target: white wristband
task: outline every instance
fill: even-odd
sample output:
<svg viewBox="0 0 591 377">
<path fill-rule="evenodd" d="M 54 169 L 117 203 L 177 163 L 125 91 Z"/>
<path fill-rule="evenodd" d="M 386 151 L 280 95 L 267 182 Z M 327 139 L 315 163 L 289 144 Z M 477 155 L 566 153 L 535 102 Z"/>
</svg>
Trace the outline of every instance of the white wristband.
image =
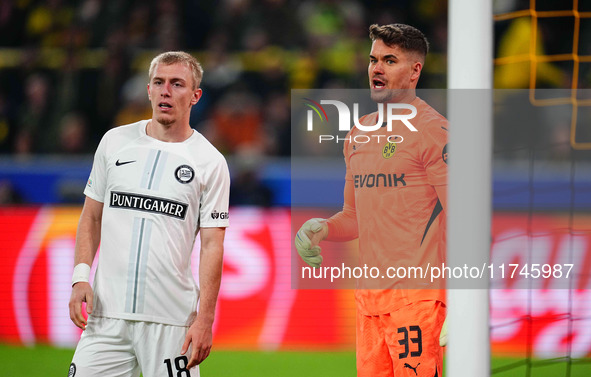
<svg viewBox="0 0 591 377">
<path fill-rule="evenodd" d="M 79 263 L 74 267 L 72 279 L 72 286 L 77 283 L 80 282 L 89 282 L 90 271 L 90 267 L 88 264 L 84 263 Z"/>
</svg>

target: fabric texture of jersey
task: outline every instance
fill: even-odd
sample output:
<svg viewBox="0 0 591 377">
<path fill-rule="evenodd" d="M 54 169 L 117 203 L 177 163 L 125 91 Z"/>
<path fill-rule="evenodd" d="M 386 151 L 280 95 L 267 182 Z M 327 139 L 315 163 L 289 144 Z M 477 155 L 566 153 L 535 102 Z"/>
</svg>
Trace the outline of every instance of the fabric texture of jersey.
<svg viewBox="0 0 591 377">
<path fill-rule="evenodd" d="M 225 158 L 196 130 L 186 141 L 175 143 L 163 142 L 146 135 L 148 120 L 136 123 L 112 129 L 105 134 L 96 151 L 91 174 L 84 192 L 86 196 L 103 203 L 100 252 L 98 266 L 94 280 L 95 303 L 93 315 L 130 320 L 148 321 L 180 326 L 189 325 L 195 317 L 199 291 L 192 274 L 190 259 L 196 235 L 201 227 L 228 227 L 229 174 Z"/>
<path fill-rule="evenodd" d="M 441 266 L 445 256 L 445 217 L 444 208 L 436 190 L 446 193 L 447 177 L 447 149 L 448 125 L 446 119 L 417 96 L 411 103 L 417 110 L 417 115 L 409 121 L 419 131 L 413 132 L 401 122 L 394 121 L 390 132 L 385 125 L 374 131 L 362 131 L 355 127 L 347 135 L 343 149 L 346 165 L 345 201 L 343 211 L 328 220 L 329 231 L 327 240 L 342 239 L 343 228 L 350 234 L 352 228 L 358 229 L 360 266 L 379 267 L 383 276 L 388 268 Z M 412 302 L 423 300 L 437 300 L 445 302 L 445 295 L 441 284 L 431 284 L 423 279 L 406 278 L 383 279 L 360 281 L 356 294 L 358 308 L 362 314 L 375 315 L 389 313 Z M 377 125 L 378 113 L 372 113 L 361 118 L 360 123 L 366 126 Z M 356 222 L 358 226 L 350 226 Z"/>
</svg>

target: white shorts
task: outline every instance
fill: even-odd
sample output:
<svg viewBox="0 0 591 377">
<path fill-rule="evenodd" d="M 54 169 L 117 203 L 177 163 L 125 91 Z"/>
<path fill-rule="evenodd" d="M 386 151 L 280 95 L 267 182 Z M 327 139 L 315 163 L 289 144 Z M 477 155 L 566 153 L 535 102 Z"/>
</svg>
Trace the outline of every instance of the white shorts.
<svg viewBox="0 0 591 377">
<path fill-rule="evenodd" d="M 133 321 L 119 319 L 89 316 L 87 328 L 83 333 L 74 354 L 68 377 L 138 377 L 142 373 L 144 377 L 163 377 L 167 376 L 192 377 L 199 377 L 199 366 L 186 370 L 191 351 L 190 347 L 185 356 L 180 354 L 188 328 L 157 323 Z"/>
</svg>

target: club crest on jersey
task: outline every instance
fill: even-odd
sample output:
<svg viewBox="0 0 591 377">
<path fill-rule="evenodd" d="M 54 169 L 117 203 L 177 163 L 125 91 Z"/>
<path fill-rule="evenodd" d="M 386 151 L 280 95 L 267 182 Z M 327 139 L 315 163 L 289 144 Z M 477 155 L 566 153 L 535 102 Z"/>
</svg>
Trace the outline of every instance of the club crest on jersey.
<svg viewBox="0 0 591 377">
<path fill-rule="evenodd" d="M 396 143 L 388 142 L 384 145 L 382 152 L 382 156 L 386 159 L 388 159 L 392 157 L 396 151 L 397 145 Z"/>
<path fill-rule="evenodd" d="M 190 166 L 186 165 L 180 165 L 175 171 L 175 177 L 177 181 L 183 184 L 185 184 L 189 183 L 193 180 L 194 176 L 194 171 Z"/>
<path fill-rule="evenodd" d="M 442 157 L 443 161 L 447 164 L 448 154 L 448 144 L 446 144 L 443 149 L 442 152 Z"/>
</svg>

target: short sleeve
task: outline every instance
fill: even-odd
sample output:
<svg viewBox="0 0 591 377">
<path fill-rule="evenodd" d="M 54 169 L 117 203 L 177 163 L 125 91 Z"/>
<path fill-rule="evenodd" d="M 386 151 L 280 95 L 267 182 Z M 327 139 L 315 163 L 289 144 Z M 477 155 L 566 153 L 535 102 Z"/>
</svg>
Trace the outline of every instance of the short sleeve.
<svg viewBox="0 0 591 377">
<path fill-rule="evenodd" d="M 107 136 L 105 135 L 101 140 L 94 155 L 93 166 L 84 191 L 84 194 L 94 200 L 104 203 L 105 198 L 106 182 L 107 178 L 106 173 L 107 159 L 106 155 L 107 143 Z"/>
<path fill-rule="evenodd" d="M 222 156 L 217 162 L 215 166 L 205 178 L 204 186 L 200 200 L 199 221 L 201 227 L 229 227 L 229 202 L 230 180 L 228 167 L 225 160 Z"/>
</svg>

